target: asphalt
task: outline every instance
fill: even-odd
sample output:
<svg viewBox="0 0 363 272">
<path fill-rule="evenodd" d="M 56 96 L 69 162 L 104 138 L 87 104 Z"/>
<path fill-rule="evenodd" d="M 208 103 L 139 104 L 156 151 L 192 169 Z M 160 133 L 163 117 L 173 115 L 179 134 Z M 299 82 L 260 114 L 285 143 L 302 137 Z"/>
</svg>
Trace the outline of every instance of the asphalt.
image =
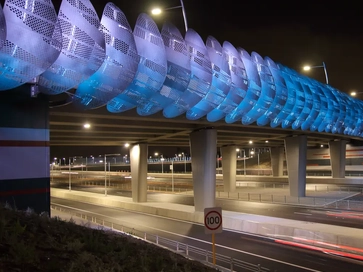
<svg viewBox="0 0 363 272">
<path fill-rule="evenodd" d="M 279 238 L 287 237 L 290 239 L 293 237 L 323 243 L 330 245 L 346 246 L 363 249 L 363 229 L 346 227 L 302 221 L 278 218 L 266 216 L 241 213 L 227 210 L 222 210 L 223 224 L 223 229 L 246 232 L 258 235 Z M 171 203 L 150 202 L 142 203 L 134 203 L 131 198 L 127 197 L 109 195 L 106 197 L 96 193 L 77 191 L 72 191 L 61 189 L 52 188 L 51 193 L 52 197 L 62 198 L 105 206 L 116 207 L 151 214 L 203 224 L 204 224 L 204 212 L 196 212 L 193 206 Z M 69 215 L 53 210 L 51 216 L 58 216 L 62 218 L 69 219 Z M 336 192 L 336 198 L 342 197 L 341 192 Z M 327 192 L 331 198 L 333 192 Z M 344 197 L 348 197 L 345 193 Z"/>
</svg>

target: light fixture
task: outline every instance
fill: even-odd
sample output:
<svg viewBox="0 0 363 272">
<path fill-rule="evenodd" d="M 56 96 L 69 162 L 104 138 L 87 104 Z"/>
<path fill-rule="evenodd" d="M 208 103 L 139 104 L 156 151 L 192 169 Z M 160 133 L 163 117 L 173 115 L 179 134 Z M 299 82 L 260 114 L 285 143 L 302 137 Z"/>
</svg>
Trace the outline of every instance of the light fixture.
<svg viewBox="0 0 363 272">
<path fill-rule="evenodd" d="M 270 141 L 266 140 L 265 143 L 268 143 Z"/>
<path fill-rule="evenodd" d="M 88 123 L 85 123 L 83 126 L 84 128 L 88 129 L 92 126 Z"/>
<path fill-rule="evenodd" d="M 129 147 L 131 145 L 129 143 L 125 143 L 124 145 L 125 147 Z"/>
<path fill-rule="evenodd" d="M 315 66 L 311 66 L 307 65 L 303 67 L 304 72 L 305 71 L 308 71 L 314 68 L 323 68 L 324 70 L 326 82 L 327 85 L 329 81 L 328 80 L 328 76 L 326 66 L 324 62 L 322 62 L 322 65 Z"/>
<path fill-rule="evenodd" d="M 161 14 L 162 10 L 159 8 L 156 8 L 152 9 L 151 13 L 154 15 L 158 15 Z"/>
<path fill-rule="evenodd" d="M 252 144 L 254 142 L 251 140 L 250 139 L 249 144 Z"/>
</svg>

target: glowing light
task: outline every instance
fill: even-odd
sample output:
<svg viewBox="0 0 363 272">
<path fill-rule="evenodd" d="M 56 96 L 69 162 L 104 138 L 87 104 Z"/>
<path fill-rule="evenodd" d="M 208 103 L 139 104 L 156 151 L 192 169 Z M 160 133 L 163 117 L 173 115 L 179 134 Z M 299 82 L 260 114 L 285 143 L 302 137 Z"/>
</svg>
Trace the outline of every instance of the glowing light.
<svg viewBox="0 0 363 272">
<path fill-rule="evenodd" d="M 151 13 L 154 15 L 158 15 L 162 13 L 162 10 L 159 8 L 155 8 L 151 10 Z"/>
<path fill-rule="evenodd" d="M 303 69 L 305 71 L 309 71 L 311 68 L 311 66 L 304 66 Z"/>
<path fill-rule="evenodd" d="M 88 129 L 92 126 L 88 123 L 86 123 L 85 125 L 84 123 L 84 128 Z"/>
<path fill-rule="evenodd" d="M 126 144 L 123 146 L 128 147 L 131 145 L 129 143 L 124 143 Z"/>
</svg>

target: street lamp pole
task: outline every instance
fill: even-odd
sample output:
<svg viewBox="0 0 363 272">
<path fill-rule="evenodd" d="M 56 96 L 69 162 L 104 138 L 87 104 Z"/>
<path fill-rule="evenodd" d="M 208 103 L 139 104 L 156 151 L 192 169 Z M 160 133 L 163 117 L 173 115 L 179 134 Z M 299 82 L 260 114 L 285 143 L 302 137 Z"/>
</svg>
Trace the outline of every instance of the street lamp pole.
<svg viewBox="0 0 363 272">
<path fill-rule="evenodd" d="M 188 27 L 187 21 L 186 14 L 183 1 L 181 0 L 180 0 L 180 4 L 182 5 L 173 7 L 163 9 L 164 11 L 168 10 L 177 9 L 175 8 L 180 8 L 182 9 L 182 13 L 184 22 L 185 30 L 187 33 Z M 152 14 L 157 15 L 161 13 L 163 11 L 159 8 L 156 8 L 156 9 L 151 10 Z"/>
<path fill-rule="evenodd" d="M 322 62 L 322 65 L 314 66 L 305 66 L 304 65 L 303 70 L 307 71 L 314 68 L 323 68 L 324 70 L 326 82 L 326 84 L 329 84 L 328 75 L 326 67 L 325 62 Z"/>
<path fill-rule="evenodd" d="M 104 164 L 105 180 L 105 196 L 107 196 L 107 160 L 106 162 L 107 156 L 118 156 L 121 154 L 105 154 L 104 157 Z"/>
<path fill-rule="evenodd" d="M 244 176 L 246 176 L 246 158 L 245 149 L 243 149 L 244 161 Z"/>
</svg>

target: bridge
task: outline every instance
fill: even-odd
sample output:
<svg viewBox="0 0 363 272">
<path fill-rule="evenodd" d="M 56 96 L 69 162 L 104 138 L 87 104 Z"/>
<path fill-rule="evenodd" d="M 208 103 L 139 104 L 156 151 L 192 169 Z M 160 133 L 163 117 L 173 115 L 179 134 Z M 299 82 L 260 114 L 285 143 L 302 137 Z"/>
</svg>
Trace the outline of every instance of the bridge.
<svg viewBox="0 0 363 272">
<path fill-rule="evenodd" d="M 235 190 L 235 146 L 248 146 L 252 140 L 256 147 L 270 147 L 273 176 L 282 176 L 282 162 L 286 153 L 291 196 L 305 196 L 306 174 L 306 146 L 329 145 L 333 178 L 344 178 L 346 143 L 361 140 L 363 131 L 362 117 L 363 103 L 332 87 L 300 74 L 268 57 L 262 57 L 256 52 L 251 53 L 226 41 L 222 44 L 210 35 L 205 42 L 195 30 L 189 29 L 183 37 L 178 29 L 166 22 L 160 32 L 153 20 L 147 14 L 140 14 L 132 30 L 125 15 L 116 5 L 109 3 L 105 6 L 101 20 L 89 1 L 62 2 L 58 13 L 50 1 L 34 1 L 35 9 L 30 9 L 19 2 L 6 1 L 0 12 L 0 91 L 0 173 L 0 199 L 22 207 L 33 206 L 37 211 L 49 210 L 49 146 L 78 146 L 83 145 L 114 146 L 129 142 L 132 146 L 130 151 L 133 181 L 133 202 L 146 202 L 146 171 L 147 149 L 149 145 L 166 146 L 190 146 L 193 157 L 192 165 L 195 195 L 195 209 L 199 211 L 214 205 L 216 147 L 220 148 L 223 155 L 224 188 L 229 191 Z M 80 129 L 85 121 L 91 122 L 93 128 L 88 133 Z"/>
</svg>

